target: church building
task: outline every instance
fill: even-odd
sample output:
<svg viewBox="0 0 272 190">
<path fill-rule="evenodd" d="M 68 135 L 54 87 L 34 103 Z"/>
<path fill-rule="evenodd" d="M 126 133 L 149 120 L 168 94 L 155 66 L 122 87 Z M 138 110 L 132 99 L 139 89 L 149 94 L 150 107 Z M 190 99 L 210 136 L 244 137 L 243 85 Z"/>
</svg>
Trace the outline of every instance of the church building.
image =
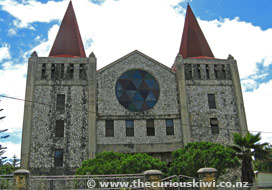
<svg viewBox="0 0 272 190">
<path fill-rule="evenodd" d="M 227 145 L 232 143 L 232 133 L 237 132 L 243 134 L 247 132 L 247 126 L 240 81 L 236 60 L 231 55 L 226 59 L 219 59 L 215 58 L 209 45 L 189 5 L 188 4 L 180 48 L 177 52 L 177 56 L 171 69 L 145 54 L 136 50 L 126 55 L 102 68 L 97 71 L 97 59 L 92 52 L 87 58 L 84 48 L 72 3 L 70 2 L 48 57 L 40 57 L 34 51 L 28 61 L 28 67 L 24 113 L 21 158 L 21 168 L 30 170 L 33 175 L 50 175 L 73 174 L 83 161 L 94 157 L 97 152 L 112 151 L 127 153 L 147 153 L 162 160 L 169 161 L 171 152 L 182 147 L 191 142 L 200 141 L 209 141 Z"/>
</svg>

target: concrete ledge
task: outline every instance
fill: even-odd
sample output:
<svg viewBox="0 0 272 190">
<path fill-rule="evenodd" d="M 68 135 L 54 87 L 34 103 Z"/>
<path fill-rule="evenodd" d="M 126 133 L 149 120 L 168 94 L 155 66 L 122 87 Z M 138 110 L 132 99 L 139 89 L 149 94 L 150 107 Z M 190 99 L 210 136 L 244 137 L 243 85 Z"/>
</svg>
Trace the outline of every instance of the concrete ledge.
<svg viewBox="0 0 272 190">
<path fill-rule="evenodd" d="M 162 172 L 158 170 L 148 170 L 143 173 L 146 175 L 162 175 Z"/>
<path fill-rule="evenodd" d="M 126 153 L 156 153 L 171 152 L 182 147 L 182 142 L 179 142 L 175 143 L 166 143 L 148 144 L 98 144 L 97 147 L 97 152 L 112 151 Z"/>
<path fill-rule="evenodd" d="M 214 173 L 218 171 L 214 168 L 201 168 L 196 172 L 199 173 Z"/>
<path fill-rule="evenodd" d="M 30 174 L 30 172 L 28 170 L 24 169 L 19 169 L 14 172 L 12 173 L 15 174 Z"/>
</svg>

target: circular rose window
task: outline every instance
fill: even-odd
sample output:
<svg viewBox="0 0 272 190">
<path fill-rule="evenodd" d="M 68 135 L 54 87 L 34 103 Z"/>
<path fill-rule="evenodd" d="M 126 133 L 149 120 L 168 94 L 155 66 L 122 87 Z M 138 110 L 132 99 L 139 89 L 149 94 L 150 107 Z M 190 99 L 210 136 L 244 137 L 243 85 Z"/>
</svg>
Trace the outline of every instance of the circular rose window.
<svg viewBox="0 0 272 190">
<path fill-rule="evenodd" d="M 156 103 L 159 97 L 159 87 L 158 83 L 154 77 L 149 73 L 145 71 L 137 69 L 133 69 L 135 70 L 130 70 L 122 74 L 119 78 L 116 84 L 115 91 L 116 92 L 116 96 L 120 104 L 129 110 L 135 112 L 139 112 L 148 110 L 152 108 Z"/>
</svg>

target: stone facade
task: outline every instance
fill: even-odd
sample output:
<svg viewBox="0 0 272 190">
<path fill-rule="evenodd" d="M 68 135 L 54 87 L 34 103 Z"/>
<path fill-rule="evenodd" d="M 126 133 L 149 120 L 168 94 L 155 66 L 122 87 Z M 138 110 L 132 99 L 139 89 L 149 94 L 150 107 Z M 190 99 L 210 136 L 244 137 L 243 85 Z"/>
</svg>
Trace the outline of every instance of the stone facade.
<svg viewBox="0 0 272 190">
<path fill-rule="evenodd" d="M 154 146 L 150 152 L 168 152 L 176 149 L 177 145 L 182 146 L 182 138 L 181 133 L 178 100 L 176 78 L 175 74 L 172 70 L 140 53 L 134 53 L 131 55 L 123 58 L 98 71 L 97 81 L 98 85 L 97 92 L 98 103 L 97 136 L 97 144 L 100 145 L 98 151 L 101 152 L 107 149 L 108 144 L 113 145 L 120 145 L 116 147 L 118 151 L 125 152 L 145 152 L 145 149 L 139 151 L 141 145 L 150 145 Z M 116 98 L 115 89 L 116 83 L 121 74 L 132 69 L 141 69 L 146 71 L 153 75 L 159 83 L 160 93 L 158 101 L 152 109 L 141 112 L 131 112 L 120 104 Z M 115 132 L 114 137 L 105 137 L 105 120 L 109 119 L 114 120 Z M 134 120 L 134 137 L 126 137 L 125 130 L 125 120 L 129 120 L 127 119 Z M 165 127 L 165 119 L 174 119 L 174 128 L 175 134 L 170 136 L 166 136 Z M 154 119 L 155 132 L 155 136 L 147 136 L 146 129 L 146 119 Z M 159 143 L 167 143 L 170 145 L 164 148 L 155 145 Z"/>
<path fill-rule="evenodd" d="M 95 153 L 106 151 L 115 151 L 127 153 L 144 152 L 168 161 L 170 153 L 176 149 L 184 147 L 187 143 L 195 141 L 210 141 L 225 144 L 231 144 L 233 132 L 242 132 L 247 130 L 238 71 L 235 60 L 231 57 L 225 60 L 213 59 L 184 59 L 179 55 L 176 60 L 177 70 L 176 72 L 138 51 L 135 51 L 97 71 L 96 70 L 96 59 L 93 53 L 87 58 L 45 58 L 39 57 L 34 53 L 29 61 L 26 95 L 27 102 L 25 106 L 22 151 L 22 167 L 28 169 L 34 174 L 72 174 L 83 160 L 94 157 Z M 142 70 L 152 75 L 156 80 L 159 86 L 159 96 L 155 105 L 150 109 L 143 111 L 131 111 L 120 104 L 116 94 L 116 83 L 122 74 L 133 69 Z M 56 137 L 56 120 L 64 120 L 64 137 Z M 65 110 L 57 110 L 57 94 L 65 95 Z M 132 120 L 134 124 L 134 133 L 131 137 L 126 134 L 126 120 Z M 106 136 L 106 122 L 109 120 L 113 121 L 114 136 Z M 62 166 L 55 166 L 56 150 L 63 150 Z M 154 120 L 154 135 L 148 135 L 147 128 L 147 120 Z M 166 119 L 173 121 L 173 134 L 167 135 Z M 208 94 L 214 94 L 216 109 L 209 108 Z M 218 122 L 214 132 L 211 128 L 211 118 Z"/>
</svg>

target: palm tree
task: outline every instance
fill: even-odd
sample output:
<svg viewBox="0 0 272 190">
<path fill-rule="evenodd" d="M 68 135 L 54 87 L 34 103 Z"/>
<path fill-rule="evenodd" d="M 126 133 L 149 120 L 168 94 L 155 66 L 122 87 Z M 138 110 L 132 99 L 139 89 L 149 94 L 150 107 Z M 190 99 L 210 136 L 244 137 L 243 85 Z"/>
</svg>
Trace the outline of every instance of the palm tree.
<svg viewBox="0 0 272 190">
<path fill-rule="evenodd" d="M 251 184 L 253 183 L 254 175 L 253 167 L 252 162 L 253 158 L 256 160 L 265 160 L 269 158 L 269 153 L 270 152 L 265 149 L 264 148 L 269 144 L 267 143 L 260 143 L 261 137 L 261 133 L 259 133 L 255 135 L 248 132 L 246 132 L 248 133 L 244 136 L 238 133 L 234 133 L 233 136 L 234 146 L 231 147 L 237 152 L 237 154 L 238 158 L 242 161 L 242 165 L 241 172 L 242 173 L 241 180 L 243 182 L 247 182 Z"/>
</svg>

